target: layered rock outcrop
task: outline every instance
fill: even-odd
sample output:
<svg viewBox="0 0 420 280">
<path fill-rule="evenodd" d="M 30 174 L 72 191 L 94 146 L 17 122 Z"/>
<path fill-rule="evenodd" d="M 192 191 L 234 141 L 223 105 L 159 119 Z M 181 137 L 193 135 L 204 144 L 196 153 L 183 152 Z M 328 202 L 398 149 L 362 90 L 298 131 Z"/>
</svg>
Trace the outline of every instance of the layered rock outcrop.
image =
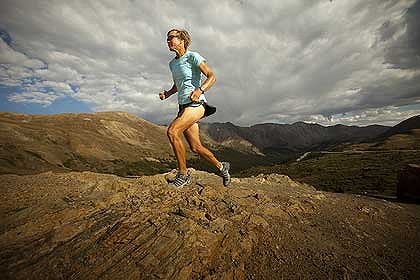
<svg viewBox="0 0 420 280">
<path fill-rule="evenodd" d="M 417 279 L 420 275 L 417 259 L 420 249 L 420 205 L 402 204 L 357 196 L 316 191 L 310 186 L 298 183 L 283 175 L 262 175 L 250 178 L 234 179 L 229 188 L 223 187 L 219 176 L 193 170 L 194 183 L 180 190 L 168 188 L 167 180 L 172 174 L 127 178 L 89 172 L 54 173 L 50 172 L 34 175 L 0 175 L 1 182 L 0 277 L 4 279 L 282 279 Z"/>
</svg>

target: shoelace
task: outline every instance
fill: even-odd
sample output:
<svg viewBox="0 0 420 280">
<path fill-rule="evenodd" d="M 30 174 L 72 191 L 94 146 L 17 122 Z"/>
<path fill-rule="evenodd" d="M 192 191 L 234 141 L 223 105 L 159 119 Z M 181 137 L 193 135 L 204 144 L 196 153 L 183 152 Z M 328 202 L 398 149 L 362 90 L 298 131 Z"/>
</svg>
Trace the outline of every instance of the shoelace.
<svg viewBox="0 0 420 280">
<path fill-rule="evenodd" d="M 229 174 L 227 170 L 227 169 L 224 168 L 221 172 L 223 176 L 227 177 Z"/>
<path fill-rule="evenodd" d="M 176 176 L 175 180 L 173 182 L 174 185 L 178 187 L 183 185 L 183 184 L 187 182 L 188 178 L 188 175 L 183 175 L 180 173 L 179 172 Z"/>
</svg>

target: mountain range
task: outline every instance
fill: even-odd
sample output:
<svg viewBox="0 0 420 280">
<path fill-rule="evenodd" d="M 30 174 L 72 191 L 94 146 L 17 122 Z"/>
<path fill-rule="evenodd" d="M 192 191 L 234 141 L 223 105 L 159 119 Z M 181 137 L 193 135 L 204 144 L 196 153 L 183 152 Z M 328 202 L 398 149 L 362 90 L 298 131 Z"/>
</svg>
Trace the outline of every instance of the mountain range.
<svg viewBox="0 0 420 280">
<path fill-rule="evenodd" d="M 277 124 L 267 123 L 254 125 L 250 127 L 242 127 L 236 126 L 231 123 L 219 123 L 205 124 L 200 127 L 210 136 L 210 138 L 221 144 L 233 147 L 236 142 L 248 142 L 257 149 L 264 153 L 272 151 L 282 151 L 292 153 L 297 153 L 314 150 L 326 149 L 338 144 L 349 142 L 367 141 L 378 137 L 390 129 L 388 126 L 372 125 L 364 127 L 338 125 L 326 127 L 318 124 L 312 124 L 301 122 L 297 122 L 292 124 Z"/>
</svg>

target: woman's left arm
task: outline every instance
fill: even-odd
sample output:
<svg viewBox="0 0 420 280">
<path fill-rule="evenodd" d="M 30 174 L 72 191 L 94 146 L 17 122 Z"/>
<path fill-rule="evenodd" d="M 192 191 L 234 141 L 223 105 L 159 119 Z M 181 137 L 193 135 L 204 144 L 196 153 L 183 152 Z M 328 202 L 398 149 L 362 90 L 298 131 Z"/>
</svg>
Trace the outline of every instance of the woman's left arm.
<svg viewBox="0 0 420 280">
<path fill-rule="evenodd" d="M 201 71 L 207 78 L 201 86 L 201 87 L 204 91 L 208 91 L 216 81 L 216 78 L 213 72 L 208 65 L 204 62 L 202 62 L 199 66 Z"/>
<path fill-rule="evenodd" d="M 213 72 L 209 66 L 204 62 L 200 63 L 199 67 L 201 71 L 207 78 L 201 86 L 201 89 L 205 92 L 209 90 L 216 81 L 216 78 Z M 199 98 L 202 93 L 200 89 L 196 89 L 191 93 L 190 97 L 192 101 L 197 102 L 199 101 Z"/>
</svg>

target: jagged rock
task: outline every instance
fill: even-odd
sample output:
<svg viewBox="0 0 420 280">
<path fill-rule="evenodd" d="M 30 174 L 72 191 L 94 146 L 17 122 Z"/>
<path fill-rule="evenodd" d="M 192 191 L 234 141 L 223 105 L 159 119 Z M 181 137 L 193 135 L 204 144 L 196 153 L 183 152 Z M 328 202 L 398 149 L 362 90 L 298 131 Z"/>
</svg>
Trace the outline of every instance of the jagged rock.
<svg viewBox="0 0 420 280">
<path fill-rule="evenodd" d="M 406 168 L 399 173 L 398 177 L 397 192 L 397 196 L 399 199 L 403 199 L 416 200 L 420 201 L 420 166 L 413 164 L 409 164 Z"/>
<path fill-rule="evenodd" d="M 418 279 L 420 272 L 417 259 L 420 248 L 420 205 L 396 203 L 346 194 L 321 192 L 308 185 L 300 184 L 283 175 L 261 175 L 251 178 L 234 178 L 229 188 L 223 187 L 219 176 L 193 170 L 194 182 L 189 186 L 179 190 L 168 187 L 167 180 L 172 174 L 127 178 L 89 172 L 56 173 L 50 172 L 34 175 L 0 175 L 1 184 L 0 213 L 1 217 L 0 244 L 1 279 L 254 279 Z"/>
</svg>

